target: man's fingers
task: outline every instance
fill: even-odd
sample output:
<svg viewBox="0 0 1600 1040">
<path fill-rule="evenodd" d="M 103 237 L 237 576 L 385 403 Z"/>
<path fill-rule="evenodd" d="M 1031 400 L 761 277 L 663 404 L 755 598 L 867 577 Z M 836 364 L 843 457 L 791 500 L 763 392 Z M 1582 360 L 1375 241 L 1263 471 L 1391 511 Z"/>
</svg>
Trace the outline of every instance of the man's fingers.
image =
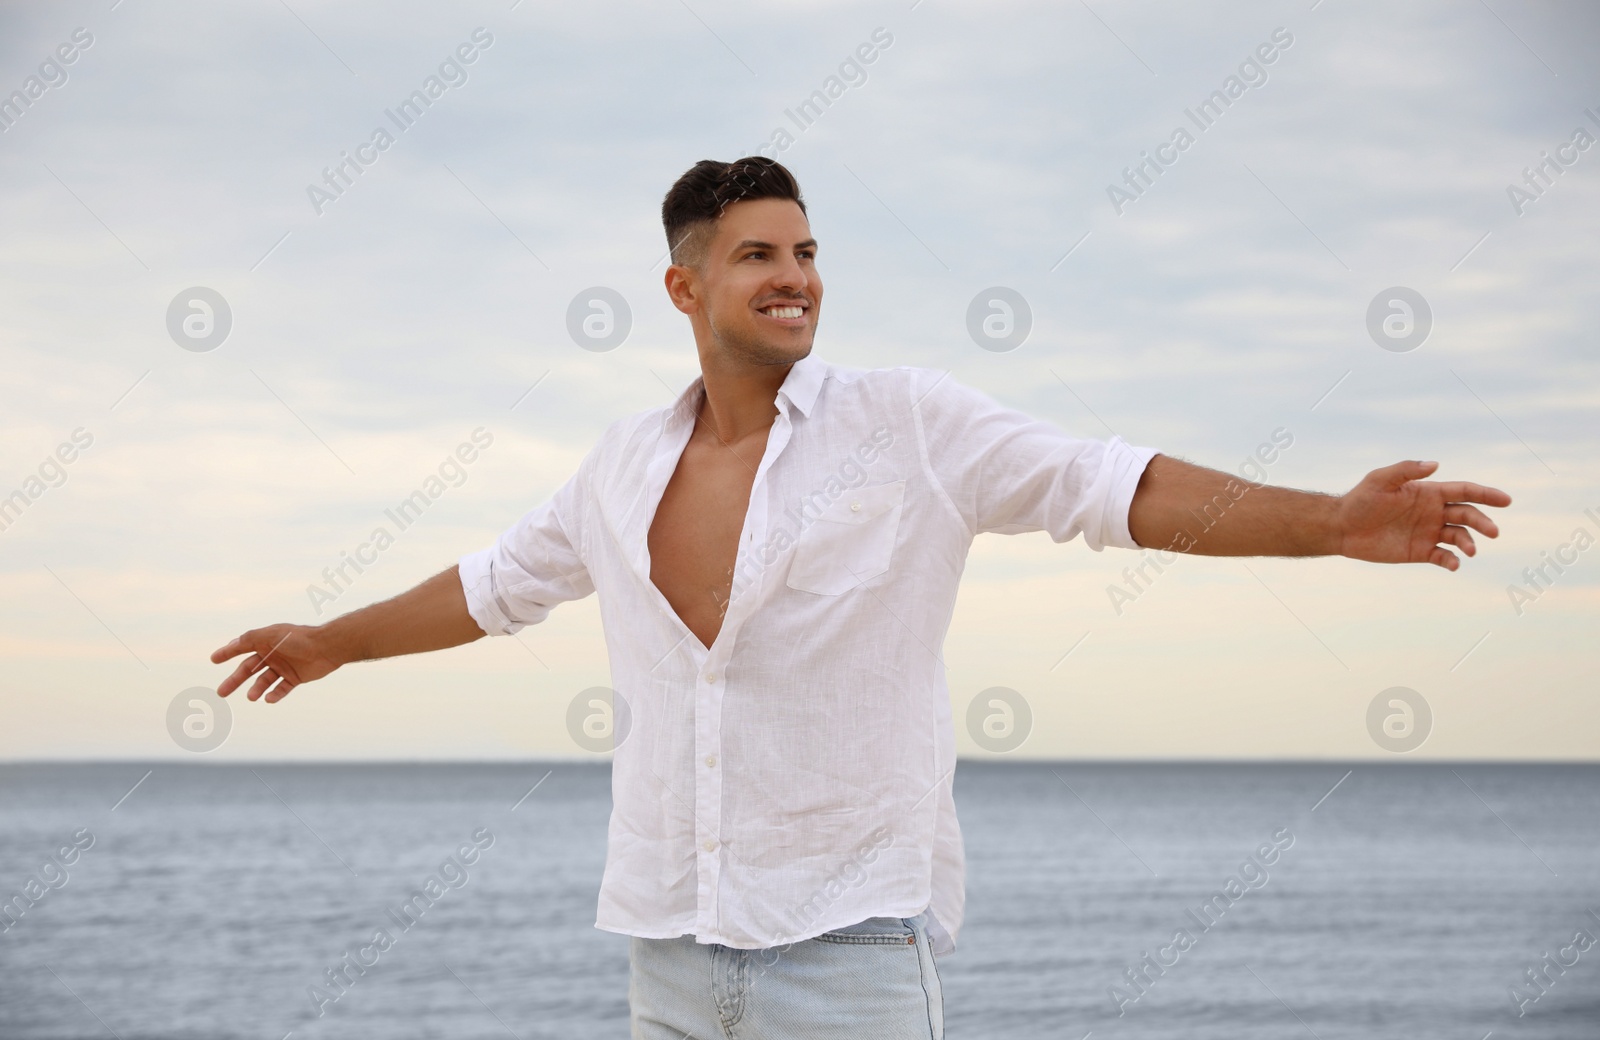
<svg viewBox="0 0 1600 1040">
<path fill-rule="evenodd" d="M 1469 557 L 1476 555 L 1475 543 L 1470 533 L 1466 528 L 1457 526 L 1445 526 L 1438 541 L 1454 545 L 1462 550 Z"/>
<path fill-rule="evenodd" d="M 1409 481 L 1423 478 L 1434 472 L 1438 465 L 1436 461 L 1423 461 L 1407 460 L 1374 471 L 1368 475 L 1368 479 L 1375 479 L 1381 487 L 1388 489 L 1397 489 Z"/>
<path fill-rule="evenodd" d="M 251 701 L 256 701 L 279 677 L 272 669 L 268 668 L 263 670 L 251 687 L 247 697 Z"/>
<path fill-rule="evenodd" d="M 1508 506 L 1511 502 L 1511 496 L 1502 490 L 1470 482 L 1459 481 L 1457 482 L 1443 482 L 1439 486 L 1446 500 L 1451 503 L 1466 502 L 1478 503 L 1498 507 Z"/>
<path fill-rule="evenodd" d="M 263 660 L 258 653 L 242 661 L 235 670 L 217 689 L 219 696 L 225 697 L 236 689 L 262 666 Z"/>
<path fill-rule="evenodd" d="M 1446 549 L 1435 546 L 1428 557 L 1428 562 L 1452 571 L 1456 570 L 1460 565 L 1458 556 Z"/>
<path fill-rule="evenodd" d="M 1503 490 L 1466 481 L 1441 482 L 1436 485 L 1449 503 L 1477 503 L 1497 507 L 1504 507 L 1512 504 L 1511 496 Z M 1376 481 L 1380 487 L 1392 490 L 1400 488 L 1409 481 L 1421 479 L 1433 473 L 1439 465 L 1436 461 L 1404 461 L 1371 472 L 1367 479 Z"/>
<path fill-rule="evenodd" d="M 251 649 L 251 643 L 254 632 L 247 632 L 236 638 L 211 653 L 210 659 L 212 663 L 220 663 Z"/>
<path fill-rule="evenodd" d="M 261 671 L 270 659 L 276 669 L 289 668 L 277 651 L 295 632 L 294 626 L 274 625 L 267 628 L 247 631 L 211 653 L 212 663 L 221 663 L 248 651 L 250 655 L 217 688 L 218 695 L 225 698 L 252 676 Z M 247 695 L 249 700 L 256 701 L 278 676 L 274 671 L 270 671 L 258 678 Z M 280 694 L 268 698 L 269 703 L 281 698 L 296 682 L 290 681 Z"/>
<path fill-rule="evenodd" d="M 241 653 L 249 651 L 262 652 L 260 647 L 270 643 L 270 647 L 263 656 L 269 656 L 295 632 L 291 626 L 271 626 L 270 628 L 247 631 L 213 652 L 210 658 L 213 663 L 220 663 Z M 281 636 L 276 633 L 279 628 L 286 629 Z"/>
<path fill-rule="evenodd" d="M 284 678 L 274 687 L 268 692 L 265 699 L 266 703 L 275 703 L 280 700 L 290 692 L 297 685 Z"/>
<path fill-rule="evenodd" d="M 1444 518 L 1447 524 L 1454 524 L 1474 529 L 1488 537 L 1498 537 L 1498 527 L 1488 516 L 1473 506 L 1453 503 L 1446 506 L 1444 513 Z"/>
</svg>

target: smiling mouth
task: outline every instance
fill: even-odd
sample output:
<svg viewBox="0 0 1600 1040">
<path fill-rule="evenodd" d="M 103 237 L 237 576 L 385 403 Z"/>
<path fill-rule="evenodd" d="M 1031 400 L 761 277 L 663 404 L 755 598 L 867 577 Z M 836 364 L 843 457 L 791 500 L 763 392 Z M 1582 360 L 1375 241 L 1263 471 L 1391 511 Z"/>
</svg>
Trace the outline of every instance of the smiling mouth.
<svg viewBox="0 0 1600 1040">
<path fill-rule="evenodd" d="M 759 313 L 765 316 L 782 321 L 797 321 L 803 319 L 807 308 L 798 304 L 773 304 L 759 309 Z"/>
</svg>

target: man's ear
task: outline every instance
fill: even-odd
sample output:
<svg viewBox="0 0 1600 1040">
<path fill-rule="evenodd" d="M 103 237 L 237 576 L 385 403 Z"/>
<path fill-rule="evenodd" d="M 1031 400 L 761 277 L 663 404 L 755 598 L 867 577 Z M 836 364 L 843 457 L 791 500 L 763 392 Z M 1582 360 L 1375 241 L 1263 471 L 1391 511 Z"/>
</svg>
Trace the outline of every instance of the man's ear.
<svg viewBox="0 0 1600 1040">
<path fill-rule="evenodd" d="M 688 265 L 671 264 L 664 275 L 664 284 L 670 299 L 676 309 L 685 314 L 693 314 L 699 311 L 703 303 L 703 289 L 698 272 Z"/>
</svg>

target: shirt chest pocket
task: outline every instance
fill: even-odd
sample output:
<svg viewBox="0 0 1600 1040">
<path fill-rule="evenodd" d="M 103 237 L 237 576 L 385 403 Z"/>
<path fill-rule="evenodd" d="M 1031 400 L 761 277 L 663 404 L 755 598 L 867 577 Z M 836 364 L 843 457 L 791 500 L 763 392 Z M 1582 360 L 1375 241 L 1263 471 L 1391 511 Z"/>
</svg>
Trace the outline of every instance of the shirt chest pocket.
<svg viewBox="0 0 1600 1040">
<path fill-rule="evenodd" d="M 787 581 L 790 588 L 827 596 L 837 596 L 888 571 L 899 531 L 906 482 L 902 480 L 886 484 L 850 489 L 830 505 L 799 535 Z"/>
</svg>

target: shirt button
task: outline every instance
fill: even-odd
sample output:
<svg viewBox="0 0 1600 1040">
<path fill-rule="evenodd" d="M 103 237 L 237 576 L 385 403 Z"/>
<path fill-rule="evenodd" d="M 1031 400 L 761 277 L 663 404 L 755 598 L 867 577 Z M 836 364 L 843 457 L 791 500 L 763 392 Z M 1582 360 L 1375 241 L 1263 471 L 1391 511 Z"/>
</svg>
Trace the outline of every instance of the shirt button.
<svg viewBox="0 0 1600 1040">
<path fill-rule="evenodd" d="M 708 767 L 715 767 L 716 763 L 716 759 L 715 756 L 706 756 L 705 762 Z"/>
<path fill-rule="evenodd" d="M 860 511 L 861 507 L 860 502 L 851 502 L 851 509 L 854 513 Z"/>
<path fill-rule="evenodd" d="M 714 672 L 710 674 L 707 674 L 705 678 L 708 683 L 715 683 L 717 680 L 717 676 Z"/>
<path fill-rule="evenodd" d="M 706 851 L 710 852 L 715 850 L 716 843 L 712 841 L 706 841 L 703 846 Z"/>
</svg>

